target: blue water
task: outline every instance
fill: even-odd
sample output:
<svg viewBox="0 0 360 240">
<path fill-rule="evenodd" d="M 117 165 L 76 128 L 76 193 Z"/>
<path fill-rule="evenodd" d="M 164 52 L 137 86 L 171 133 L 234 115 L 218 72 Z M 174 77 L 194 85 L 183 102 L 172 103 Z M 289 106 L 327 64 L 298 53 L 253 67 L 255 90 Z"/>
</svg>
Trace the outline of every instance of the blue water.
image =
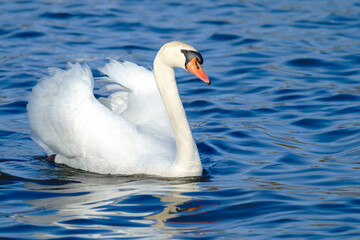
<svg viewBox="0 0 360 240">
<path fill-rule="evenodd" d="M 0 239 L 113 239 L 117 238 L 170 239 L 360 239 L 360 4 L 357 0 L 337 1 L 289 1 L 281 0 L 213 1 L 209 0 L 191 1 L 23 1 L 0 1 Z M 182 40 L 196 47 L 202 54 L 205 60 L 203 68 L 213 82 L 208 86 L 180 69 L 176 71 L 180 93 L 199 149 L 204 168 L 204 176 L 199 179 L 184 179 L 168 180 L 145 177 L 133 177 L 98 175 L 47 162 L 44 153 L 29 137 L 30 131 L 26 114 L 27 96 L 40 77 L 46 76 L 48 67 L 66 67 L 66 62 L 87 62 L 94 71 L 94 76 L 100 76 L 96 69 L 102 66 L 111 58 L 132 61 L 150 68 L 155 54 L 162 44 L 173 40 Z"/>
</svg>

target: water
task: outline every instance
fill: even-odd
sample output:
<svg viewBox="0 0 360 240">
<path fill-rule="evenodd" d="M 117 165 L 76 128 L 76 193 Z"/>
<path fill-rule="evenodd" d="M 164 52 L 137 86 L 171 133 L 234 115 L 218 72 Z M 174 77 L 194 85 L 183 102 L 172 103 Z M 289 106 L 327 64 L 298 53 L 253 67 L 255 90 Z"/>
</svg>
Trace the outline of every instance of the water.
<svg viewBox="0 0 360 240">
<path fill-rule="evenodd" d="M 179 239 L 360 239 L 360 69 L 360 5 L 357 0 L 339 1 L 255 1 L 133 1 L 69 1 L 45 1 L 0 1 L 0 10 L 0 237 L 11 239 L 40 239 L 51 238 L 104 239 L 108 238 Z M 87 62 L 94 70 L 94 76 L 100 76 L 97 70 L 111 58 L 128 60 L 150 67 L 157 51 L 164 42 L 180 39 L 196 47 L 206 59 L 203 68 L 213 81 L 210 87 L 181 70 L 176 71 L 180 92 L 201 156 L 205 171 L 202 179 L 184 179 L 168 180 L 145 177 L 105 176 L 85 172 L 46 162 L 43 151 L 29 138 L 29 128 L 26 115 L 27 96 L 40 77 L 46 76 L 48 67 L 65 67 L 67 62 Z"/>
</svg>

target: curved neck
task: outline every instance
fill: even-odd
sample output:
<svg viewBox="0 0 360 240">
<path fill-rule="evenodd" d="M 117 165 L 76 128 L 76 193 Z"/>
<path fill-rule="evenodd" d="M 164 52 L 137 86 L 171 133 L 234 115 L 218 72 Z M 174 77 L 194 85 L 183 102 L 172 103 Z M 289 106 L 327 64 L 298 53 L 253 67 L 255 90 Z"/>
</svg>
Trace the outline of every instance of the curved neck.
<svg viewBox="0 0 360 240">
<path fill-rule="evenodd" d="M 201 173 L 202 168 L 196 144 L 193 138 L 181 100 L 178 91 L 173 68 L 166 66 L 156 56 L 154 63 L 154 73 L 156 82 L 161 96 L 170 120 L 173 130 L 175 138 L 177 151 L 174 163 L 174 167 L 180 171 L 188 172 L 188 174 L 194 172 L 194 175 L 199 175 L 199 170 Z"/>
</svg>

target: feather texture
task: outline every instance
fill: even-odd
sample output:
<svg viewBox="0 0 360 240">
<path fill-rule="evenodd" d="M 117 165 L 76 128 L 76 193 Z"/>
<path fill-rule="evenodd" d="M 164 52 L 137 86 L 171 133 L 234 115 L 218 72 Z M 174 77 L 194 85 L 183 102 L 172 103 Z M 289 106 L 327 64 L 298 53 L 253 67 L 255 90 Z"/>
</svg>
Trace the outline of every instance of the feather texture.
<svg viewBox="0 0 360 240">
<path fill-rule="evenodd" d="M 167 116 L 151 72 L 133 63 L 112 61 L 101 70 L 108 75 L 109 84 L 107 89 L 113 91 L 105 101 L 109 102 L 114 108 L 102 104 L 93 96 L 93 78 L 88 65 L 70 64 L 67 70 L 51 69 L 51 76 L 42 80 L 35 86 L 29 99 L 29 103 L 27 107 L 29 120 L 31 126 L 33 138 L 45 151 L 48 155 L 56 154 L 56 162 L 66 164 L 72 167 L 94 172 L 113 174 L 137 174 L 142 173 L 155 174 L 160 171 L 159 166 L 169 167 L 169 159 L 174 158 L 176 153 L 174 141 L 170 123 Z M 151 81 L 146 88 L 136 88 L 139 84 L 133 84 L 139 79 L 144 82 Z M 151 122 L 154 118 L 163 120 Z M 130 105 L 127 100 L 134 100 Z M 124 78 L 117 78 L 120 74 Z M 115 83 L 119 88 L 114 88 Z M 158 104 L 155 109 L 153 104 Z M 156 166 L 157 170 L 151 167 Z M 128 74 L 130 70 L 133 74 Z"/>
</svg>

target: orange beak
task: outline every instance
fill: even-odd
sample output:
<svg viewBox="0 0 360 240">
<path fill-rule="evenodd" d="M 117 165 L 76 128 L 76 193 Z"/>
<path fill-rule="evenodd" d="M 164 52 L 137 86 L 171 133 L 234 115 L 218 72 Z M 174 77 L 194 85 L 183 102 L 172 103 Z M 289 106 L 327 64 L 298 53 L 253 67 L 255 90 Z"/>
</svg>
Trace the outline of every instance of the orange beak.
<svg viewBox="0 0 360 240">
<path fill-rule="evenodd" d="M 192 60 L 187 63 L 186 67 L 188 71 L 196 76 L 203 81 L 209 85 L 210 85 L 211 82 L 208 77 L 204 72 L 201 67 L 201 66 L 198 61 L 196 57 L 195 56 Z"/>
</svg>

